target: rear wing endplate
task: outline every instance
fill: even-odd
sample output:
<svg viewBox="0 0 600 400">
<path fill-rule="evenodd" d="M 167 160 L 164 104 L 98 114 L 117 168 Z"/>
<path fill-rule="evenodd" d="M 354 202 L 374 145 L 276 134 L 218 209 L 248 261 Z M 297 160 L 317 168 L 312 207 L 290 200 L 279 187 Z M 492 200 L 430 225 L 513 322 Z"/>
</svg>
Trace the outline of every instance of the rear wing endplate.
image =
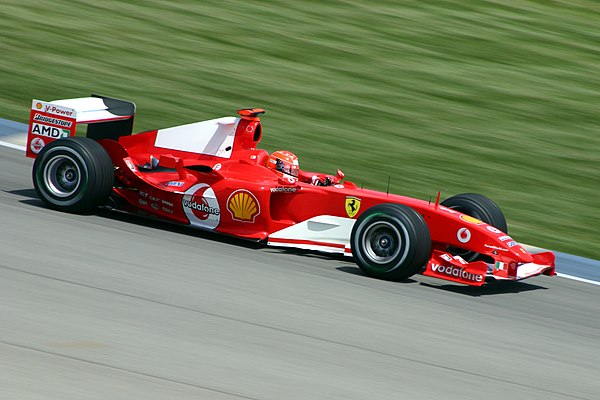
<svg viewBox="0 0 600 400">
<path fill-rule="evenodd" d="M 26 153 L 27 157 L 35 158 L 44 146 L 59 138 L 75 136 L 77 124 L 87 124 L 87 137 L 95 140 L 104 139 L 111 139 L 115 140 L 122 136 L 132 134 L 136 105 L 132 102 L 92 94 L 91 97 L 59 100 L 48 102 L 33 99 L 30 114 Z"/>
</svg>

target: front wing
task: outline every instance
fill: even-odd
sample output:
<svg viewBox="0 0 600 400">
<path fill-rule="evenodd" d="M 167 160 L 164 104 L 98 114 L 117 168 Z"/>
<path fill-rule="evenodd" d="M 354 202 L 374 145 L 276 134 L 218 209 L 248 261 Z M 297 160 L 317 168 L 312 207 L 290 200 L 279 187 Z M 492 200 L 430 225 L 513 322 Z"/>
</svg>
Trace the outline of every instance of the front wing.
<svg viewBox="0 0 600 400">
<path fill-rule="evenodd" d="M 555 276 L 555 257 L 553 253 L 548 252 L 532 254 L 533 262 L 529 263 L 505 262 L 496 262 L 492 265 L 482 261 L 468 262 L 458 256 L 454 256 L 445 252 L 435 250 L 431 258 L 428 262 L 423 275 L 434 277 L 473 286 L 480 286 L 484 284 L 486 280 L 509 280 L 516 281 L 543 274 L 551 276 Z"/>
</svg>

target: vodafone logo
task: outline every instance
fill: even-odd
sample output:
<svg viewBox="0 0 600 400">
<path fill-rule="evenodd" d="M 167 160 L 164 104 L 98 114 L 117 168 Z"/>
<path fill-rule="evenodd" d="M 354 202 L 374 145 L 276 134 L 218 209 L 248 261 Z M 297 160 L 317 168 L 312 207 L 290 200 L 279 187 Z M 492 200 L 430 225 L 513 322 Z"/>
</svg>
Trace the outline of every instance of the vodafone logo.
<svg viewBox="0 0 600 400">
<path fill-rule="evenodd" d="M 452 266 L 446 266 L 433 263 L 432 262 L 431 267 L 433 272 L 446 275 L 453 277 L 476 282 L 482 282 L 484 278 L 481 274 L 476 274 L 466 271 L 465 269 Z"/>
<path fill-rule="evenodd" d="M 186 191 L 182 200 L 183 209 L 191 225 L 207 229 L 214 229 L 219 225 L 220 219 L 220 208 L 216 197 L 212 188 L 208 184 L 202 183 L 193 186 Z"/>
<path fill-rule="evenodd" d="M 196 218 L 203 221 L 208 220 L 209 216 L 214 215 L 218 216 L 220 213 L 218 208 L 209 207 L 207 199 L 196 194 L 192 196 L 192 200 L 184 200 L 184 207 L 191 209 Z"/>
<path fill-rule="evenodd" d="M 457 239 L 462 243 L 466 243 L 470 241 L 471 237 L 471 232 L 466 228 L 460 228 L 457 232 Z"/>
</svg>

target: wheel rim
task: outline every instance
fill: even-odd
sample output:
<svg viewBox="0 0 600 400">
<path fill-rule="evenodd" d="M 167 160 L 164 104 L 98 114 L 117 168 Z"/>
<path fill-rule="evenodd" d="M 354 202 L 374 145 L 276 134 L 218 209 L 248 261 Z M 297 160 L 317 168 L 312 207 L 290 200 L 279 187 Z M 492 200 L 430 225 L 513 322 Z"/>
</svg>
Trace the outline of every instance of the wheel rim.
<svg viewBox="0 0 600 400">
<path fill-rule="evenodd" d="M 57 155 L 50 159 L 46 164 L 43 171 L 43 177 L 46 188 L 50 191 L 52 195 L 63 198 L 68 197 L 77 192 L 81 182 L 81 171 L 74 159 L 67 155 Z"/>
<path fill-rule="evenodd" d="M 397 227 L 390 223 L 385 221 L 379 221 L 369 226 L 363 235 L 362 246 L 368 259 L 372 262 L 378 264 L 386 264 L 396 260 L 402 249 L 404 243 L 403 236 L 400 232 Z M 400 264 L 404 259 L 406 255 L 407 245 L 401 260 L 394 264 Z"/>
</svg>

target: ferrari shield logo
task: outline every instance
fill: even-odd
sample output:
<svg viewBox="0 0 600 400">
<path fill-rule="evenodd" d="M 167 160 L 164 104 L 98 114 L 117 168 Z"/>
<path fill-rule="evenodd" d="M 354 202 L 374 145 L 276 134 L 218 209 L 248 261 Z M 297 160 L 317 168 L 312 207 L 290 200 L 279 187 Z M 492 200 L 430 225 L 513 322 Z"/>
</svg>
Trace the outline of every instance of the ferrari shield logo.
<svg viewBox="0 0 600 400">
<path fill-rule="evenodd" d="M 345 202 L 345 207 L 347 214 L 350 218 L 353 218 L 358 212 L 360 208 L 361 203 L 361 199 L 351 196 L 347 196 Z"/>
</svg>

